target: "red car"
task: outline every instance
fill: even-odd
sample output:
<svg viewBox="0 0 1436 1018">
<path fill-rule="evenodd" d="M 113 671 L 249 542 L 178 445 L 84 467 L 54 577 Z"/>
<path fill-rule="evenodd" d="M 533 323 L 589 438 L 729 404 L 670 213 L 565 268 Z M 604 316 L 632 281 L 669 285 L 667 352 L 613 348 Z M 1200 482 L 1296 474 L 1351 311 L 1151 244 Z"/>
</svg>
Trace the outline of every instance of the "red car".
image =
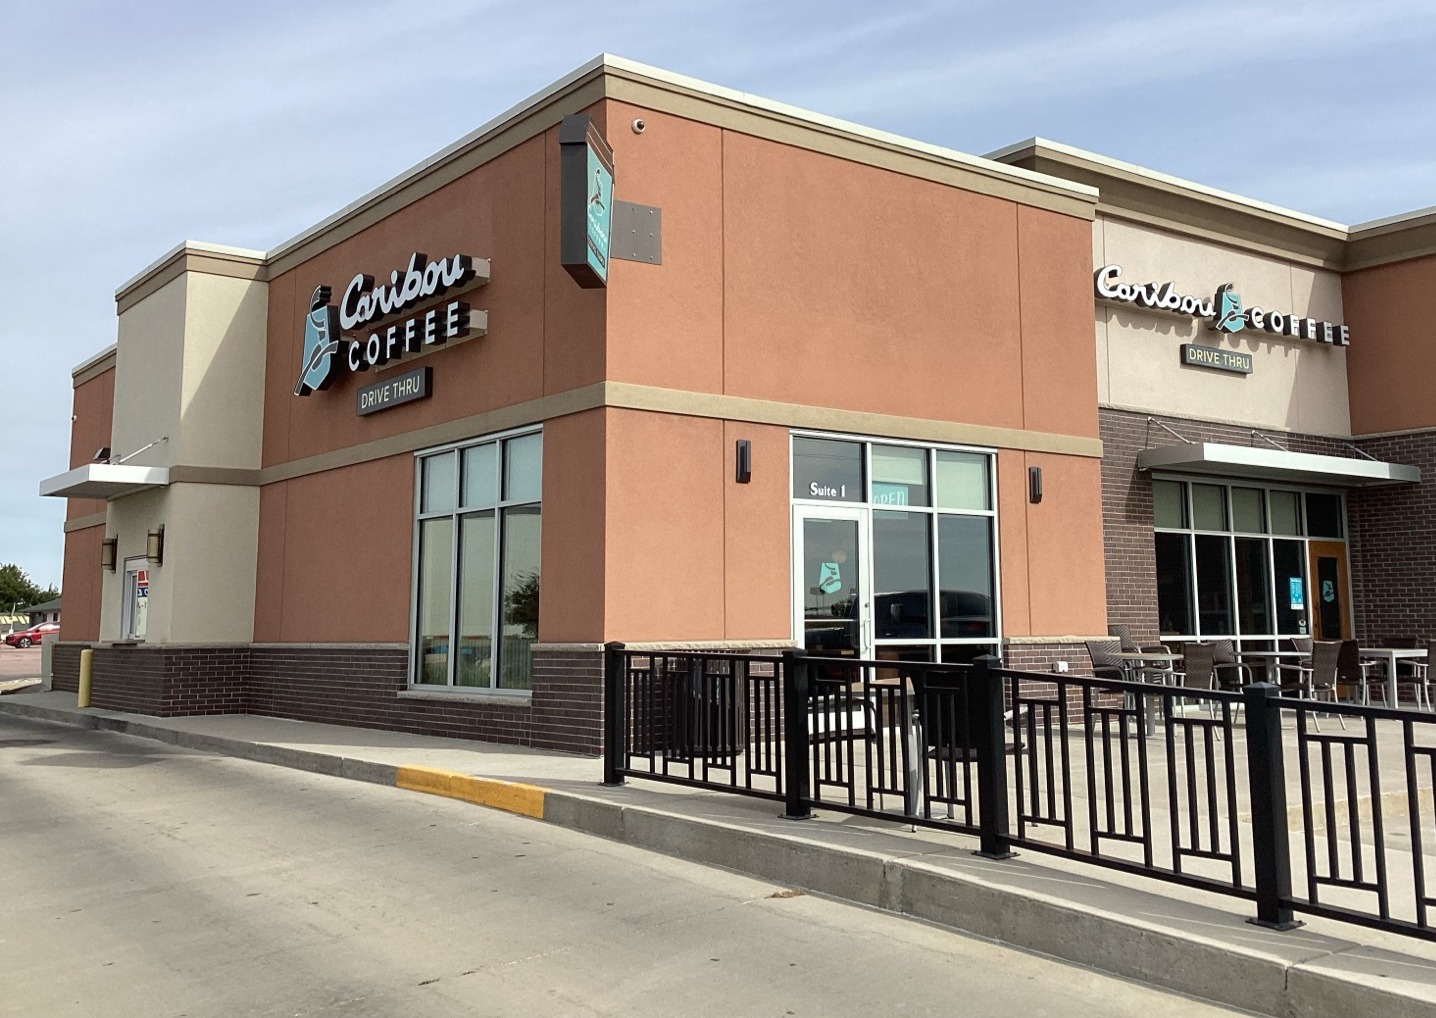
<svg viewBox="0 0 1436 1018">
<path fill-rule="evenodd" d="M 58 623 L 51 622 L 37 625 L 25 630 L 19 630 L 8 634 L 3 638 L 6 645 L 22 649 L 39 644 L 44 635 L 58 632 L 60 627 Z"/>
</svg>

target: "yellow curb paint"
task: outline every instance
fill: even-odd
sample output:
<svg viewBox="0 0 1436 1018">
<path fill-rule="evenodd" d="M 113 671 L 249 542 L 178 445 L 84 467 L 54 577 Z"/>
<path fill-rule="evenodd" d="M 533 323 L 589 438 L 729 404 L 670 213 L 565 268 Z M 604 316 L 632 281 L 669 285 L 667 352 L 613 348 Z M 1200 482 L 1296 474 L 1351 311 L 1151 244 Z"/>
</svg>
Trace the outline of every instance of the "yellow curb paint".
<svg viewBox="0 0 1436 1018">
<path fill-rule="evenodd" d="M 542 820 L 546 790 L 538 786 L 477 777 L 456 772 L 424 767 L 401 766 L 396 768 L 396 787 L 447 797 Z"/>
</svg>

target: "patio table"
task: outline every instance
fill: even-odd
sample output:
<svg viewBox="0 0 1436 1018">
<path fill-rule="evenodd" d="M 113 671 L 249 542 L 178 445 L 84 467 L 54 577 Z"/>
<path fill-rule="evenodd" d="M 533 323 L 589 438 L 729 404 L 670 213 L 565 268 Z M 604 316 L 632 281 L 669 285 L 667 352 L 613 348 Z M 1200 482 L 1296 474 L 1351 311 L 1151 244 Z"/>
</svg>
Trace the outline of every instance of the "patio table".
<svg viewBox="0 0 1436 1018">
<path fill-rule="evenodd" d="M 1396 661 L 1401 660 L 1410 660 L 1425 659 L 1428 651 L 1423 648 L 1384 648 L 1376 647 L 1361 649 L 1361 657 L 1370 660 L 1378 660 L 1385 663 L 1387 670 L 1385 679 L 1387 698 L 1387 706 L 1394 709 L 1397 705 Z"/>
</svg>

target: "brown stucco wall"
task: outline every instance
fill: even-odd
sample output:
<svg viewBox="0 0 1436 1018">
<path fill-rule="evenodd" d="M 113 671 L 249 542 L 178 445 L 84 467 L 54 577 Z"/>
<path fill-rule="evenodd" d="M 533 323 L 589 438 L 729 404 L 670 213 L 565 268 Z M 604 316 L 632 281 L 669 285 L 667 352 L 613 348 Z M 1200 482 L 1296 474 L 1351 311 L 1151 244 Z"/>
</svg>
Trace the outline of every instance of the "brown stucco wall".
<svg viewBox="0 0 1436 1018">
<path fill-rule="evenodd" d="M 579 289 L 558 264 L 558 145 L 553 129 L 522 144 L 352 237 L 274 278 L 270 285 L 264 421 L 263 465 L 268 467 L 397 435 L 602 380 L 605 291 Z M 391 270 L 403 267 L 414 250 L 438 258 L 461 252 L 492 260 L 492 282 L 462 294 L 451 291 L 442 300 L 460 298 L 489 313 L 489 334 L 405 363 L 402 367 L 434 365 L 434 397 L 364 417 L 354 413 L 354 390 L 382 376 L 374 372 L 340 374 L 329 390 L 298 399 L 291 393 L 300 368 L 304 314 L 315 285 L 330 284 L 336 304 L 350 279 L 361 271 L 386 280 Z"/>
<path fill-rule="evenodd" d="M 258 642 L 373 643 L 408 641 L 411 549 L 413 526 L 413 457 L 399 455 L 271 484 L 261 489 L 254 640 Z"/>
<path fill-rule="evenodd" d="M 1096 371 L 1092 345 L 1091 222 L 635 107 L 612 104 L 610 122 L 647 121 L 645 133 L 615 132 L 611 138 L 619 171 L 618 197 L 663 208 L 663 266 L 614 261 L 607 311 L 609 378 L 616 381 L 913 418 L 1097 437 Z M 791 627 L 787 429 L 611 410 L 608 443 L 607 639 L 789 639 Z M 1000 450 L 1001 562 L 1006 631 L 1017 636 L 1105 632 L 1099 459 Z M 730 482 L 735 438 L 754 440 L 754 482 L 746 488 Z M 1027 506 L 1027 465 L 1041 465 L 1048 474 L 1048 496 L 1041 506 Z"/>
<path fill-rule="evenodd" d="M 64 604 L 61 620 L 61 638 L 67 640 L 95 640 L 99 637 L 102 588 L 100 557 L 106 527 L 100 524 L 65 534 L 62 585 Z M 115 371 L 112 367 L 74 387 L 69 465 L 70 470 L 92 461 L 98 450 L 111 444 Z M 67 499 L 66 521 L 105 514 L 107 507 L 105 500 Z"/>
<path fill-rule="evenodd" d="M 102 583 L 101 546 L 105 532 L 104 526 L 100 525 L 70 532 L 64 535 L 64 550 L 62 584 L 63 606 L 60 622 L 60 638 L 64 640 L 90 641 L 99 639 Z"/>
<path fill-rule="evenodd" d="M 1436 256 L 1427 256 L 1345 274 L 1342 283 L 1344 313 L 1353 338 L 1346 357 L 1352 433 L 1358 435 L 1432 427 L 1436 425 L 1436 400 L 1431 399 L 1431 382 L 1436 373 Z"/>
<path fill-rule="evenodd" d="M 110 446 L 114 399 L 115 369 L 111 368 L 75 387 L 73 397 L 69 470 L 90 463 L 99 449 Z M 106 507 L 105 500 L 83 499 L 67 499 L 67 520 L 103 513 Z"/>
</svg>

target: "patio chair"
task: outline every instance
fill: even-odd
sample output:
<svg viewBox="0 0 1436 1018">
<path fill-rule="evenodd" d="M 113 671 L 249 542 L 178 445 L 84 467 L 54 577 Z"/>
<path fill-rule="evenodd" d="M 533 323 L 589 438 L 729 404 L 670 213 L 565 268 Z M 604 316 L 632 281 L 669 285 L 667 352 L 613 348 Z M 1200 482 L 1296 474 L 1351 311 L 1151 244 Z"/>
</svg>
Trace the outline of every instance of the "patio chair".
<svg viewBox="0 0 1436 1018">
<path fill-rule="evenodd" d="M 1128 674 L 1121 658 L 1115 656 L 1121 651 L 1121 641 L 1117 639 L 1085 640 L 1085 645 L 1092 663 L 1092 673 L 1094 677 L 1127 680 Z"/>
<path fill-rule="evenodd" d="M 1339 665 L 1342 653 L 1342 641 L 1314 641 L 1310 666 L 1279 663 L 1277 669 L 1279 676 L 1283 673 L 1294 673 L 1294 679 L 1280 682 L 1282 692 L 1297 691 L 1301 697 L 1314 700 L 1328 697 L 1334 704 L 1338 702 L 1337 690 Z M 1317 718 L 1314 712 L 1312 718 L 1316 731 L 1320 730 Z M 1337 716 L 1343 730 L 1346 728 L 1343 717 Z"/>
<path fill-rule="evenodd" d="M 1310 657 L 1313 651 L 1313 639 L 1309 637 L 1294 637 L 1284 641 L 1287 645 L 1287 649 L 1306 656 L 1298 660 L 1298 664 L 1305 666 L 1310 666 Z"/>
<path fill-rule="evenodd" d="M 1216 664 L 1216 645 L 1190 642 L 1183 646 L 1183 666 L 1181 671 L 1176 673 L 1177 686 L 1188 689 L 1213 691 L 1219 688 Z M 1203 700 L 1212 718 L 1216 716 L 1216 702 L 1209 698 Z"/>
<path fill-rule="evenodd" d="M 1215 674 L 1222 688 L 1232 690 L 1237 690 L 1255 681 L 1250 665 L 1240 662 L 1233 641 L 1228 639 L 1214 641 L 1211 645 L 1214 653 Z"/>
<path fill-rule="evenodd" d="M 1436 641 L 1427 641 L 1427 660 L 1411 662 L 1413 670 L 1412 682 L 1417 695 L 1418 709 L 1420 702 L 1420 696 L 1424 694 L 1427 711 L 1433 710 L 1429 681 L 1429 666 L 1436 658 Z"/>
<path fill-rule="evenodd" d="M 1338 682 L 1359 690 L 1361 702 L 1368 706 L 1371 701 L 1371 686 L 1373 682 L 1382 684 L 1383 691 L 1386 678 L 1384 663 L 1377 661 L 1362 661 L 1358 642 L 1354 640 L 1340 641 L 1341 651 L 1338 666 Z"/>
<path fill-rule="evenodd" d="M 1153 661 L 1123 662 L 1129 665 L 1129 675 L 1134 673 L 1142 681 L 1167 682 L 1171 680 L 1173 672 L 1170 661 Z M 1116 637 L 1121 641 L 1121 651 L 1125 653 L 1134 653 L 1149 652 L 1165 654 L 1170 652 L 1164 644 L 1136 645 L 1129 626 L 1125 624 L 1108 624 L 1109 635 Z"/>
</svg>

